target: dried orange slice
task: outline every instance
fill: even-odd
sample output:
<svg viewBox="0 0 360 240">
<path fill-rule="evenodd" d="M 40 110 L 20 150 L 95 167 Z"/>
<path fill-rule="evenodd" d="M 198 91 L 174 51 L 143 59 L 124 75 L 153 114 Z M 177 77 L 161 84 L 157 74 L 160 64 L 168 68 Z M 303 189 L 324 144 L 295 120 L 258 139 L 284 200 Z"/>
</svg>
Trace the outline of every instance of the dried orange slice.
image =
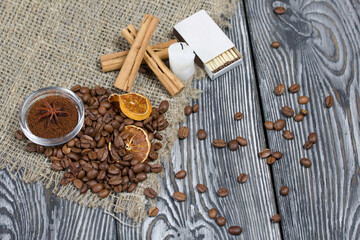
<svg viewBox="0 0 360 240">
<path fill-rule="evenodd" d="M 133 154 L 133 160 L 138 159 L 142 162 L 146 160 L 149 154 L 151 148 L 151 144 L 148 135 L 145 130 L 139 127 L 133 125 L 129 125 L 127 126 L 126 126 L 123 132 L 127 132 L 129 134 L 127 138 L 124 140 L 125 146 L 126 151 Z"/>
<path fill-rule="evenodd" d="M 108 97 L 109 102 L 119 102 L 120 108 L 123 113 L 128 117 L 134 120 L 139 121 L 143 120 L 149 117 L 152 111 L 152 107 L 148 98 L 140 94 L 134 93 L 130 93 L 121 95 L 117 94 L 113 94 Z"/>
</svg>

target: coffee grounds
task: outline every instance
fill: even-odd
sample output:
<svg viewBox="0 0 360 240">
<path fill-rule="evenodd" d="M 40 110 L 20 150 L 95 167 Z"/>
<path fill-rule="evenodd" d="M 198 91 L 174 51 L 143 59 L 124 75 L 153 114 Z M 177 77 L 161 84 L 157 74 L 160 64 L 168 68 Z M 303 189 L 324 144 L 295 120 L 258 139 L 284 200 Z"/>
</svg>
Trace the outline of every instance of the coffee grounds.
<svg viewBox="0 0 360 240">
<path fill-rule="evenodd" d="M 65 97 L 57 96 L 50 96 L 43 99 L 36 101 L 30 108 L 29 113 L 27 118 L 28 126 L 31 132 L 35 135 L 39 137 L 48 139 L 61 137 L 67 134 L 74 129 L 78 122 L 78 113 L 76 108 L 73 102 Z M 44 100 L 48 102 L 50 105 L 55 104 L 55 108 L 62 108 L 67 114 L 67 116 L 62 116 L 58 117 L 60 123 L 56 124 L 53 118 L 48 126 L 48 118 L 39 119 L 44 113 L 40 112 L 37 108 L 45 108 Z"/>
</svg>

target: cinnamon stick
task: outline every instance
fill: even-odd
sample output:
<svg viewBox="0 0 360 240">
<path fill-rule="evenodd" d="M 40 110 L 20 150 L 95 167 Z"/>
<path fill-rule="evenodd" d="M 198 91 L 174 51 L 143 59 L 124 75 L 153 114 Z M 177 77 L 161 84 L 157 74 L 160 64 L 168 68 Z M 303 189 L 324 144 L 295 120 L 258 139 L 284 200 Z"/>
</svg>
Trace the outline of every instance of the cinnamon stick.
<svg viewBox="0 0 360 240">
<path fill-rule="evenodd" d="M 150 68 L 169 92 L 173 96 L 179 93 L 183 90 L 184 86 L 182 82 L 173 74 L 161 60 L 150 47 L 147 47 L 146 52 L 144 56 L 145 61 Z M 121 31 L 123 35 L 130 44 L 133 44 L 135 37 L 137 38 L 137 31 L 134 26 L 130 24 L 126 30 L 127 31 Z"/>
<path fill-rule="evenodd" d="M 153 34 L 160 19 L 148 14 L 144 18 L 140 27 L 139 32 L 132 45 L 128 53 L 121 69 L 114 84 L 114 86 L 118 88 L 127 92 L 131 91 L 132 86 L 135 80 L 136 75 L 143 59 L 146 50 L 149 44 L 151 37 Z M 122 32 L 127 31 L 126 29 L 123 29 Z"/>
<path fill-rule="evenodd" d="M 100 64 L 101 62 L 102 71 L 105 72 L 113 71 L 121 69 L 122 66 L 124 62 L 129 51 L 124 51 L 122 52 L 121 52 L 110 54 L 100 56 Z M 162 61 L 168 59 L 168 47 L 174 43 L 178 41 L 175 39 L 169 41 L 158 44 L 152 45 L 151 47 L 159 57 Z M 145 64 L 145 63 L 144 59 L 141 64 Z"/>
</svg>

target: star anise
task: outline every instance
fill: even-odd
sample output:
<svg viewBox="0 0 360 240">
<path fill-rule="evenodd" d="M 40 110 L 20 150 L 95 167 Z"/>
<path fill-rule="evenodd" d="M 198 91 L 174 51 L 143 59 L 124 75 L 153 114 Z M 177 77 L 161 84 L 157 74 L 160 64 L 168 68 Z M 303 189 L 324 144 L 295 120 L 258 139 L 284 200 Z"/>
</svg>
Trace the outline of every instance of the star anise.
<svg viewBox="0 0 360 240">
<path fill-rule="evenodd" d="M 49 104 L 46 100 L 42 101 L 44 102 L 45 108 L 38 108 L 38 110 L 44 115 L 40 116 L 39 120 L 44 118 L 48 118 L 47 122 L 47 126 L 49 126 L 50 122 L 54 119 L 55 123 L 59 125 L 59 121 L 58 117 L 65 117 L 69 115 L 65 112 L 63 107 L 56 108 L 54 103 Z"/>
</svg>

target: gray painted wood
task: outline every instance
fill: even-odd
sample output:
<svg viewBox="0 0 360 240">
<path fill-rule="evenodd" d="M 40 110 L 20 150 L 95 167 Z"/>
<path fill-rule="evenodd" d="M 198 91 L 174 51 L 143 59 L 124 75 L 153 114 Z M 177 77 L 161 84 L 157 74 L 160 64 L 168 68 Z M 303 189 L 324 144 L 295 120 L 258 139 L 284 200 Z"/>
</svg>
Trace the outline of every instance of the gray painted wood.
<svg viewBox="0 0 360 240">
<path fill-rule="evenodd" d="M 302 107 L 309 110 L 309 114 L 301 124 L 287 118 L 287 128 L 294 132 L 296 138 L 292 141 L 285 141 L 280 132 L 270 131 L 266 133 L 271 150 L 280 150 L 284 152 L 284 158 L 276 163 L 272 167 L 277 197 L 282 218 L 282 231 L 285 239 L 360 239 L 360 233 L 360 155 L 359 151 L 360 147 L 359 116 L 360 112 L 359 87 L 359 45 L 360 37 L 359 6 L 358 1 L 282 1 L 269 1 L 265 0 L 253 1 L 245 0 L 247 18 L 249 25 L 254 56 L 264 115 L 266 120 L 274 121 L 281 117 L 280 110 L 282 106 L 289 105 L 297 112 L 301 109 L 297 101 L 298 96 L 305 95 L 310 97 L 310 103 Z M 302 87 L 299 93 L 295 94 L 286 93 L 278 98 L 272 92 L 277 83 L 283 83 L 288 87 L 293 83 L 299 83 Z M 319 136 L 319 142 L 308 152 L 302 148 L 310 132 L 316 132 Z M 335 98 L 335 106 L 329 110 L 324 107 L 324 98 L 331 93 Z M 272 8 L 277 4 L 283 4 L 288 8 L 286 13 L 280 16 L 274 14 Z M 302 157 L 307 157 L 314 163 L 310 169 L 301 168 L 299 161 Z M 278 191 L 284 184 L 290 187 L 290 194 L 286 197 L 280 196 Z M 276 50 L 270 47 L 271 41 L 279 41 L 282 46 Z"/>
<path fill-rule="evenodd" d="M 279 224 L 273 224 L 268 220 L 276 211 L 269 168 L 264 162 L 257 159 L 257 154 L 265 145 L 255 77 L 253 72 L 247 31 L 242 2 L 240 2 L 231 22 L 233 29 L 227 32 L 244 56 L 244 61 L 241 67 L 234 70 L 214 81 L 207 79 L 197 82 L 196 86 L 204 91 L 198 102 L 200 106 L 200 111 L 190 116 L 184 124 L 189 128 L 189 136 L 186 140 L 177 141 L 173 150 L 171 158 L 165 166 L 165 178 L 161 180 L 162 191 L 159 196 L 157 206 L 161 210 L 156 218 L 147 218 L 139 229 L 118 225 L 118 230 L 121 238 L 130 238 L 137 235 L 142 239 L 280 239 L 280 233 Z M 212 145 L 212 140 L 218 138 L 228 140 L 233 139 L 237 136 L 244 136 L 250 144 L 233 152 L 228 149 L 215 149 Z M 208 211 L 211 207 L 218 209 L 220 215 L 225 216 L 228 222 L 225 227 L 218 227 L 214 220 L 208 218 Z M 233 237 L 227 233 L 227 228 L 232 225 L 239 225 L 244 229 L 241 236 Z M 185 192 L 188 196 L 186 201 L 181 203 L 174 201 L 172 197 L 174 191 Z M 229 196 L 221 199 L 216 194 L 217 188 L 226 187 L 230 190 Z M 196 131 L 201 128 L 205 129 L 208 134 L 207 140 L 199 141 L 196 136 Z M 237 182 L 237 176 L 243 172 L 249 175 L 249 181 L 242 185 Z M 175 179 L 175 173 L 184 168 L 188 173 L 186 178 L 182 180 Z M 200 195 L 195 188 L 197 183 L 205 184 L 209 191 Z M 234 114 L 239 111 L 244 112 L 244 120 L 234 121 Z"/>
</svg>

